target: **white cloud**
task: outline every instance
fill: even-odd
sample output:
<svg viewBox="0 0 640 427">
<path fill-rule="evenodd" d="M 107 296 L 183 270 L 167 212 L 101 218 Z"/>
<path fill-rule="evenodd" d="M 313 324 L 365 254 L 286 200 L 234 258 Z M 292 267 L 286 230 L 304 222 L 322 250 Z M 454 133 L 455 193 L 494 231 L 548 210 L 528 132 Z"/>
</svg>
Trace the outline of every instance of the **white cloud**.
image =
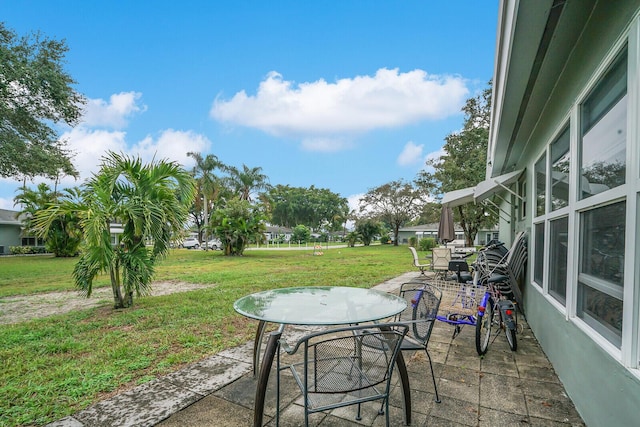
<svg viewBox="0 0 640 427">
<path fill-rule="evenodd" d="M 360 199 L 364 196 L 364 193 L 358 193 L 360 194 L 355 194 L 347 197 L 348 204 L 350 211 L 354 211 L 358 212 Z"/>
<path fill-rule="evenodd" d="M 12 210 L 16 210 L 20 209 L 18 207 L 14 207 L 14 202 L 12 198 L 11 199 L 5 198 L 0 198 L 0 209 Z"/>
<path fill-rule="evenodd" d="M 403 150 L 400 154 L 397 159 L 397 164 L 401 166 L 408 166 L 416 164 L 422 161 L 422 156 L 424 145 L 417 145 L 410 141 L 408 141 Z"/>
<path fill-rule="evenodd" d="M 92 127 L 107 127 L 115 129 L 122 129 L 128 124 L 127 119 L 137 113 L 143 112 L 147 109 L 146 105 L 139 105 L 138 102 L 143 94 L 136 92 L 122 92 L 120 93 L 111 95 L 108 102 L 102 99 L 89 99 L 87 103 L 84 107 L 84 113 L 82 119 L 82 125 Z"/>
<path fill-rule="evenodd" d="M 68 147 L 76 154 L 72 161 L 80 174 L 80 183 L 99 170 L 100 162 L 107 151 L 122 153 L 135 157 L 139 157 L 146 162 L 165 159 L 177 162 L 188 168 L 193 165 L 193 160 L 185 154 L 190 151 L 197 152 L 206 152 L 210 147 L 211 143 L 205 136 L 189 131 L 177 131 L 172 129 L 164 130 L 155 140 L 151 135 L 129 147 L 126 141 L 126 133 L 121 131 L 94 130 L 81 127 L 77 127 L 61 136 L 68 141 Z M 73 178 L 67 177 L 62 180 L 62 186 L 73 186 L 79 184 Z"/>
<path fill-rule="evenodd" d="M 244 90 L 235 94 L 230 100 L 224 100 L 219 97 L 215 100 L 210 112 L 211 117 L 221 122 L 258 129 L 275 136 L 298 138 L 306 140 L 339 136 L 346 137 L 376 129 L 397 127 L 426 120 L 439 120 L 459 112 L 469 91 L 462 77 L 429 75 L 420 69 L 401 74 L 397 69 L 379 69 L 374 76 L 359 76 L 330 83 L 322 79 L 315 82 L 297 84 L 283 79 L 282 75 L 272 72 L 261 82 L 255 96 L 249 96 Z M 306 144 L 307 148 L 318 148 L 317 144 Z M 340 139 L 334 144 L 340 150 Z M 320 149 L 327 150 L 326 146 L 321 144 Z"/>
<path fill-rule="evenodd" d="M 62 139 L 66 140 L 69 148 L 74 154 L 72 161 L 80 175 L 80 180 L 82 181 L 90 176 L 98 170 L 101 157 L 108 151 L 122 152 L 126 152 L 127 148 L 126 137 L 126 132 L 120 131 L 94 130 L 80 126 L 75 128 L 70 131 L 63 134 Z M 68 178 L 64 180 L 67 185 L 75 185 L 72 178 Z"/>
<path fill-rule="evenodd" d="M 437 159 L 442 156 L 446 155 L 446 152 L 442 146 L 438 151 L 431 152 L 426 155 L 423 160 L 424 170 L 432 174 L 436 170 L 431 166 L 425 164 L 429 160 Z"/>
<path fill-rule="evenodd" d="M 194 160 L 187 156 L 187 152 L 207 152 L 210 147 L 211 143 L 205 136 L 189 131 L 180 131 L 169 129 L 162 132 L 156 141 L 149 136 L 133 146 L 129 151 L 129 154 L 139 156 L 143 161 L 160 160 L 165 159 L 178 162 L 184 166 L 189 167 L 194 164 Z"/>
<path fill-rule="evenodd" d="M 364 193 L 361 193 L 348 196 L 347 199 L 350 212 L 355 211 L 359 215 L 359 204 L 360 200 L 364 195 Z M 355 223 L 352 219 L 346 222 L 346 228 L 350 230 L 355 229 Z"/>
</svg>

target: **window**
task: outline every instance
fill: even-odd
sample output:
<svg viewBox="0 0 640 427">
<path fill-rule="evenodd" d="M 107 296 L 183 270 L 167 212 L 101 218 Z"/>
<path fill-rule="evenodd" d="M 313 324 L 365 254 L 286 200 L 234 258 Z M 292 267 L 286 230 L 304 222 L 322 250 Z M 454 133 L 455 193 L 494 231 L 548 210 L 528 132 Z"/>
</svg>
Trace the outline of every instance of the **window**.
<svg viewBox="0 0 640 427">
<path fill-rule="evenodd" d="M 551 145 L 551 210 L 553 211 L 567 206 L 569 199 L 569 181 L 570 159 L 569 148 L 570 138 L 569 127 L 567 127 L 555 141 Z"/>
<path fill-rule="evenodd" d="M 534 228 L 535 232 L 535 238 L 533 275 L 534 282 L 542 287 L 543 285 L 544 259 L 544 241 L 545 223 L 535 224 Z"/>
<path fill-rule="evenodd" d="M 527 205 L 526 180 L 524 177 L 519 180 L 517 185 L 518 191 L 518 195 L 521 197 L 519 203 L 520 221 L 525 220 L 527 215 Z M 527 174 L 523 174 L 523 176 L 525 175 Z"/>
<path fill-rule="evenodd" d="M 564 305 L 566 305 L 567 266 L 568 262 L 567 252 L 568 238 L 568 217 L 564 217 L 550 222 L 549 273 L 549 283 L 548 290 L 550 295 Z"/>
<path fill-rule="evenodd" d="M 36 237 L 22 237 L 21 240 L 21 245 L 24 246 L 37 246 L 37 242 L 38 244 Z"/>
<path fill-rule="evenodd" d="M 589 96 L 582 106 L 581 113 L 582 121 L 580 161 L 580 198 L 583 199 L 621 185 L 625 183 L 626 162 L 627 92 L 627 55 L 625 50 Z"/>
<path fill-rule="evenodd" d="M 546 156 L 543 155 L 536 163 L 534 167 L 535 177 L 536 199 L 536 216 L 540 216 L 545 214 L 546 186 Z"/>
<path fill-rule="evenodd" d="M 622 332 L 623 283 L 624 275 L 625 219 L 626 202 L 619 202 L 607 206 L 601 207 L 582 213 L 580 217 L 581 224 L 580 237 L 577 315 L 598 332 L 615 345 L 620 347 Z"/>
</svg>

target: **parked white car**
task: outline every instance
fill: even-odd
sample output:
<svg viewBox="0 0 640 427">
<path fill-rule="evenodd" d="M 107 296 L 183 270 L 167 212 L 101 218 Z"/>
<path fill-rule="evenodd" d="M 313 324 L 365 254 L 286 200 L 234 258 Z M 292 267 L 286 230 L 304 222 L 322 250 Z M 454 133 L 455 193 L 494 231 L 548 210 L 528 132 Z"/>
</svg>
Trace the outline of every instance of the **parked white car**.
<svg viewBox="0 0 640 427">
<path fill-rule="evenodd" d="M 184 239 L 184 240 L 180 246 L 184 248 L 191 249 L 199 249 L 201 246 L 200 241 L 199 243 L 198 239 L 191 237 L 189 237 Z"/>
<path fill-rule="evenodd" d="M 210 249 L 215 250 L 222 249 L 222 243 L 219 239 L 215 238 L 210 240 L 207 242 L 207 247 Z M 202 248 L 204 249 L 205 247 L 203 244 Z"/>
</svg>

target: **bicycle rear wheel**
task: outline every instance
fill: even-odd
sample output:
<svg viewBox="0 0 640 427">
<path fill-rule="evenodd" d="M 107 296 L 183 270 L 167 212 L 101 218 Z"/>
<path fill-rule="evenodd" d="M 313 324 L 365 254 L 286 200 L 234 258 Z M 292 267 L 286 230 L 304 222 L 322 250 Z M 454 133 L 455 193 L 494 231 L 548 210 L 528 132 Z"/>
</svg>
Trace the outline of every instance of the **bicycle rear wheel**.
<svg viewBox="0 0 640 427">
<path fill-rule="evenodd" d="M 512 351 L 516 351 L 517 350 L 517 346 L 516 331 L 517 327 L 512 328 L 508 327 L 506 322 L 503 322 L 505 331 L 505 333 L 507 340 L 509 346 Z M 515 324 L 515 320 L 514 318 L 514 322 Z"/>
<path fill-rule="evenodd" d="M 476 323 L 476 345 L 477 353 L 481 356 L 486 354 L 490 340 L 494 313 L 494 305 L 493 300 L 489 298 L 484 312 L 482 316 L 477 316 Z"/>
</svg>

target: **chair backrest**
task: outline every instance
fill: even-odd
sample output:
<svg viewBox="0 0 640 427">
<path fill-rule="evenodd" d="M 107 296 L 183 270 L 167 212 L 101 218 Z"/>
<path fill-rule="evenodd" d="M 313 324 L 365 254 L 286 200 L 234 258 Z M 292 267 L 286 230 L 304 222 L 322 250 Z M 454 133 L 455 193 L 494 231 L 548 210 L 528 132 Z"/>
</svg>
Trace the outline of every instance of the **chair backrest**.
<svg viewBox="0 0 640 427">
<path fill-rule="evenodd" d="M 301 388 L 309 393 L 347 394 L 356 391 L 370 388 L 389 380 L 403 339 L 409 328 L 406 324 L 381 323 L 379 324 L 368 324 L 328 330 L 308 335 L 300 340 L 304 347 L 305 362 L 301 371 L 304 377 L 299 379 Z"/>
<path fill-rule="evenodd" d="M 525 232 L 520 232 L 516 237 L 507 257 L 506 264 L 510 285 L 516 300 L 519 304 L 523 304 L 522 297 L 522 293 L 520 289 L 520 281 L 525 272 L 528 256 L 527 241 Z"/>
<path fill-rule="evenodd" d="M 507 267 L 510 271 L 511 274 L 517 281 L 523 273 L 526 266 L 528 253 L 527 252 L 527 240 L 524 232 L 520 232 L 516 237 L 507 257 L 506 261 Z"/>
<path fill-rule="evenodd" d="M 395 321 L 405 323 L 409 325 L 409 336 L 415 340 L 426 346 L 429 340 L 435 322 L 442 296 L 441 290 L 434 286 L 418 281 L 403 283 L 400 288 L 399 294 L 407 303 L 407 308 L 396 316 Z"/>
<path fill-rule="evenodd" d="M 448 271 L 449 262 L 451 259 L 451 248 L 445 247 L 433 247 L 432 250 L 432 258 L 433 256 L 432 266 L 433 270 Z"/>
<path fill-rule="evenodd" d="M 508 277 L 508 283 L 511 292 L 513 292 L 515 300 L 522 305 L 522 293 L 519 287 L 519 281 L 525 270 L 528 257 L 527 250 L 527 241 L 525 232 L 519 232 L 516 236 L 509 250 L 505 253 L 503 248 L 481 250 L 478 254 L 476 262 L 476 267 L 480 273 L 480 281 L 487 279 L 493 275 L 502 275 Z"/>
<path fill-rule="evenodd" d="M 414 266 L 419 266 L 419 258 L 417 252 L 415 248 L 411 246 L 409 246 L 409 248 L 411 252 L 412 253 Z"/>
</svg>

